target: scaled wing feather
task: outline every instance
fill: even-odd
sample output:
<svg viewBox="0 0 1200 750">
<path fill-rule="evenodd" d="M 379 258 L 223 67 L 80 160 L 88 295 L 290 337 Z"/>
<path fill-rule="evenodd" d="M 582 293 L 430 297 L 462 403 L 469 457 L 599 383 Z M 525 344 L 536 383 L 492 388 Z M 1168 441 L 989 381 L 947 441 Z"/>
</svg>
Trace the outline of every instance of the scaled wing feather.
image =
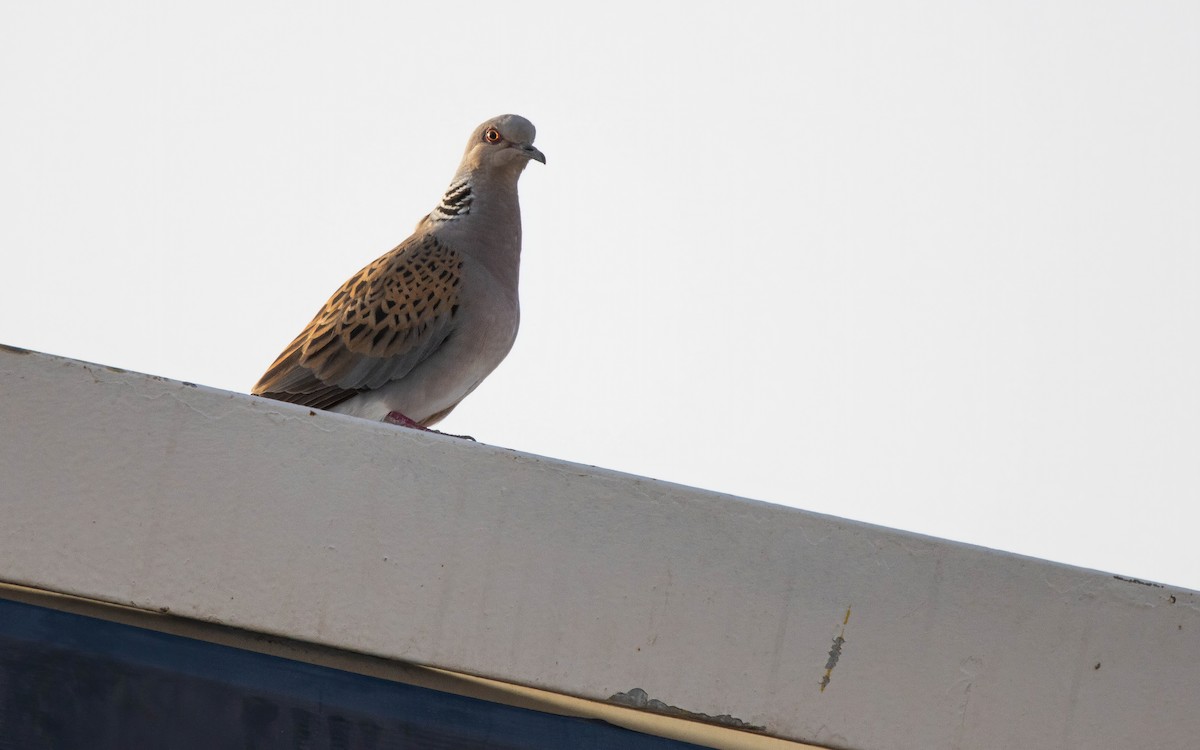
<svg viewBox="0 0 1200 750">
<path fill-rule="evenodd" d="M 459 254 L 430 235 L 413 236 L 357 273 L 336 292 L 301 334 L 290 344 L 251 391 L 256 394 L 326 409 L 364 390 L 375 389 L 402 377 L 435 352 L 452 333 L 459 305 L 462 261 Z"/>
</svg>

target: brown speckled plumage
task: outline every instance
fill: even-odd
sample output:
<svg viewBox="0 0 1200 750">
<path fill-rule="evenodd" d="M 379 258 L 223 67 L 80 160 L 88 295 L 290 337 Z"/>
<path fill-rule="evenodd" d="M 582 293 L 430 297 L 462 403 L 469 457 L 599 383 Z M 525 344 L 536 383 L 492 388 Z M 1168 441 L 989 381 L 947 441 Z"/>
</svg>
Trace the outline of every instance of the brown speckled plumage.
<svg viewBox="0 0 1200 750">
<path fill-rule="evenodd" d="M 459 254 L 430 235 L 410 238 L 354 275 L 340 287 L 311 322 L 271 366 L 252 391 L 256 394 L 326 410 L 363 390 L 379 387 L 388 381 L 401 378 L 445 341 L 458 308 L 463 260 Z"/>
</svg>

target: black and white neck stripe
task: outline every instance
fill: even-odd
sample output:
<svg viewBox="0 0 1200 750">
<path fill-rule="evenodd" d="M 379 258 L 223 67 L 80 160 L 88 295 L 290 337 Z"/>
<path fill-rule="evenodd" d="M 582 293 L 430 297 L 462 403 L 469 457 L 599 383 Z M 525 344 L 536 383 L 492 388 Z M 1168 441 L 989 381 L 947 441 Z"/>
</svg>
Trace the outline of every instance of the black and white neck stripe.
<svg viewBox="0 0 1200 750">
<path fill-rule="evenodd" d="M 429 215 L 433 221 L 448 221 L 470 214 L 470 207 L 473 200 L 472 188 L 468 179 L 462 179 L 451 184 L 442 198 L 440 203 Z"/>
</svg>

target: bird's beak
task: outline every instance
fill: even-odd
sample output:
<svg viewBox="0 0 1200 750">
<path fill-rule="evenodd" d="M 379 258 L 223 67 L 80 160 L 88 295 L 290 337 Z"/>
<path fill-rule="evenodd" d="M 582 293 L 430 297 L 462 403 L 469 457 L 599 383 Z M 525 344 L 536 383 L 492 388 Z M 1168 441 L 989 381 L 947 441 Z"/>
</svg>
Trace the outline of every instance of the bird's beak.
<svg viewBox="0 0 1200 750">
<path fill-rule="evenodd" d="M 538 149 L 531 145 L 526 145 L 521 147 L 520 147 L 523 152 L 529 158 L 540 162 L 546 165 L 546 156 Z"/>
</svg>

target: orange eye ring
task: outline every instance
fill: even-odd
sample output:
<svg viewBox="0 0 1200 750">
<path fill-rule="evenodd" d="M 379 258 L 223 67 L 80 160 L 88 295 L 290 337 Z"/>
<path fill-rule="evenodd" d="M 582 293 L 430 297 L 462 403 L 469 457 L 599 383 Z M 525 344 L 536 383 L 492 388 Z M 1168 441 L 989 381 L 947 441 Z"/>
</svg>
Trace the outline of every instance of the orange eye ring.
<svg viewBox="0 0 1200 750">
<path fill-rule="evenodd" d="M 483 137 L 486 142 L 493 144 L 501 141 L 502 137 L 498 130 L 494 128 L 489 128 L 484 131 Z"/>
</svg>

